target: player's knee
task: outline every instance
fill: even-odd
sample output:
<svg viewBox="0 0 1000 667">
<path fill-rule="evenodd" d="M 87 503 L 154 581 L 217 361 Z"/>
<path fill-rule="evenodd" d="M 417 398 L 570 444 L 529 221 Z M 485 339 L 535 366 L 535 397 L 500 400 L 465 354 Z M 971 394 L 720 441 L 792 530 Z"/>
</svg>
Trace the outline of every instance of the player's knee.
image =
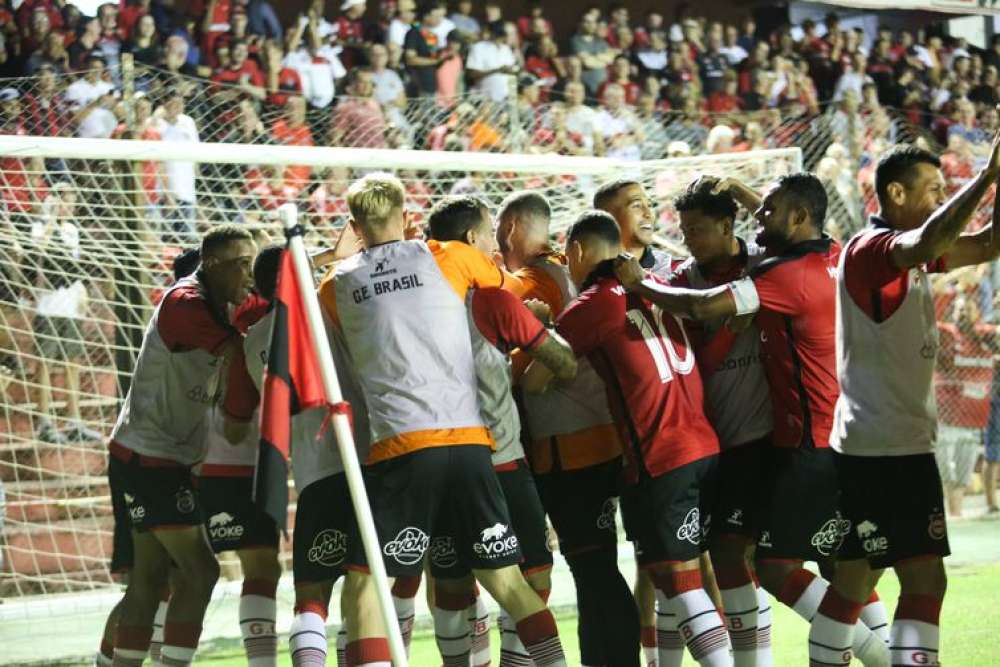
<svg viewBox="0 0 1000 667">
<path fill-rule="evenodd" d="M 270 581 L 277 581 L 280 577 L 282 572 L 278 557 L 277 549 L 267 547 L 254 549 L 240 550 L 239 555 L 244 576 L 248 579 L 258 579 Z"/>
<path fill-rule="evenodd" d="M 494 570 L 477 570 L 475 576 L 480 582 L 501 605 L 506 605 L 508 600 L 513 600 L 530 592 L 534 593 L 527 583 L 518 567 L 513 565 Z"/>
<path fill-rule="evenodd" d="M 947 575 L 942 558 L 934 558 L 932 559 L 922 559 L 911 561 L 898 565 L 896 569 L 902 594 L 916 594 L 932 596 L 943 599 L 947 589 Z"/>
<path fill-rule="evenodd" d="M 525 573 L 525 577 L 530 586 L 536 591 L 547 591 L 551 589 L 551 566 Z"/>
<path fill-rule="evenodd" d="M 442 592 L 448 595 L 468 595 L 470 598 L 475 596 L 475 581 L 471 575 L 470 576 L 455 579 L 437 578 L 434 579 L 434 585 L 437 591 Z"/>
<path fill-rule="evenodd" d="M 761 584 L 767 591 L 773 594 L 777 594 L 783 587 L 785 582 L 792 571 L 799 567 L 795 564 L 783 561 L 759 560 L 755 563 L 756 573 Z"/>
</svg>

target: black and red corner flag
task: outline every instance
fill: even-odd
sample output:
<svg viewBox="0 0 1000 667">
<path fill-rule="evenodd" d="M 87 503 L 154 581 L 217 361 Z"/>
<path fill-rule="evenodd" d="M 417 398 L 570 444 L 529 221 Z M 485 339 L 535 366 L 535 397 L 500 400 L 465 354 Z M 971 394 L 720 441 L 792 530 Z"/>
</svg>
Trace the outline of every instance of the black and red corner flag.
<svg viewBox="0 0 1000 667">
<path fill-rule="evenodd" d="M 284 532 L 287 527 L 288 487 L 288 461 L 291 444 L 291 418 L 302 411 L 327 404 L 320 368 L 315 352 L 310 328 L 290 249 L 282 252 L 274 304 L 274 316 L 267 363 L 264 376 L 260 415 L 260 440 L 254 487 L 254 499 Z"/>
</svg>

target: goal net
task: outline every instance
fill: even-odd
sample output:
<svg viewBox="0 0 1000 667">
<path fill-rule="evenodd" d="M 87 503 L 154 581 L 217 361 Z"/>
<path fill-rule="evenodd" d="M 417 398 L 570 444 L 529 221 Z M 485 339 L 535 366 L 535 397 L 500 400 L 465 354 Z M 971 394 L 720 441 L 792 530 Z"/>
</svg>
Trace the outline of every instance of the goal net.
<svg viewBox="0 0 1000 667">
<path fill-rule="evenodd" d="M 5 492 L 0 579 L 0 627 L 11 619 L 56 618 L 90 614 L 98 619 L 117 599 L 118 588 L 108 570 L 113 522 L 106 478 L 107 440 L 127 388 L 145 324 L 164 289 L 173 281 L 173 259 L 198 243 L 198 235 L 215 224 L 236 221 L 257 232 L 262 244 L 282 240 L 276 209 L 287 201 L 297 203 L 310 249 L 331 248 L 348 217 L 343 194 L 352 180 L 371 170 L 389 170 L 402 179 L 417 219 L 443 196 L 476 193 L 495 206 L 509 193 L 527 188 L 542 193 L 552 201 L 555 245 L 578 210 L 588 207 L 595 188 L 609 180 L 627 175 L 643 182 L 657 207 L 659 240 L 677 254 L 682 251 L 670 200 L 700 173 L 737 177 L 755 186 L 801 168 L 801 152 L 794 148 L 634 162 L 600 158 L 435 151 L 380 150 L 116 140 L 0 136 L 0 347 L 0 488 Z M 100 630 L 83 632 L 71 653 L 79 655 L 93 649 Z"/>
</svg>

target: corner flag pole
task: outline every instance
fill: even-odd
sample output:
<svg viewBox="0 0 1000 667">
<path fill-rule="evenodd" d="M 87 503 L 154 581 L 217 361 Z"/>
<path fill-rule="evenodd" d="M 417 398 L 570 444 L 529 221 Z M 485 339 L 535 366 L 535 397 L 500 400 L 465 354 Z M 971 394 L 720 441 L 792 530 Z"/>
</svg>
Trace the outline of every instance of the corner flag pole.
<svg viewBox="0 0 1000 667">
<path fill-rule="evenodd" d="M 409 667 L 401 636 L 367 494 L 362 477 L 348 414 L 339 411 L 333 415 L 332 422 L 340 455 L 342 460 L 369 567 L 377 592 L 380 610 L 386 628 L 388 641 L 394 667 Z M 320 368 L 327 399 L 331 405 L 338 405 L 343 399 L 329 342 L 323 322 L 311 268 L 301 231 L 296 232 L 298 213 L 295 204 L 287 203 L 278 208 L 278 213 L 289 239 L 288 247 L 292 255 L 295 270 Z"/>
</svg>

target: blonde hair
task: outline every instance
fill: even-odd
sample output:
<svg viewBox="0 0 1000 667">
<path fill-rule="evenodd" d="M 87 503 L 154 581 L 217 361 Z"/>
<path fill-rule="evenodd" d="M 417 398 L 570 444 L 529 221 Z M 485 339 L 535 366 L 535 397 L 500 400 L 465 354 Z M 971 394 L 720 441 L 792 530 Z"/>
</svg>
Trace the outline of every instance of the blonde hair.
<svg viewBox="0 0 1000 667">
<path fill-rule="evenodd" d="M 355 221 L 363 227 L 380 226 L 386 223 L 394 211 L 402 211 L 404 205 L 405 191 L 401 182 L 394 176 L 386 172 L 374 172 L 367 175 L 351 184 L 347 191 L 346 198 L 350 212 Z"/>
</svg>

